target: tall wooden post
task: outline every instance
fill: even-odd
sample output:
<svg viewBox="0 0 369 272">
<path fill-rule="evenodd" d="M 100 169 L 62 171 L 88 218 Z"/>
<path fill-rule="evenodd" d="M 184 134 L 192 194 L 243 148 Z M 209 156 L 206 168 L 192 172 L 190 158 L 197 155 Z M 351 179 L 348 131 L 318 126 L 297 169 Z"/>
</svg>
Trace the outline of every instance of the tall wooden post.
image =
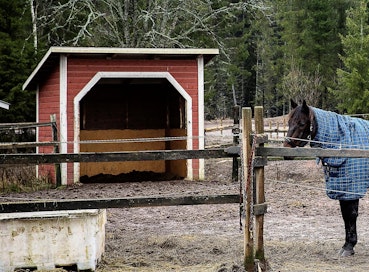
<svg viewBox="0 0 369 272">
<path fill-rule="evenodd" d="M 239 124 L 240 110 L 240 106 L 236 105 L 233 109 L 233 113 L 234 121 L 232 130 L 233 136 L 233 146 L 238 146 L 239 144 L 239 131 L 240 133 Z M 239 179 L 239 158 L 237 157 L 233 157 L 232 168 L 232 180 L 233 182 L 237 182 Z"/>
<path fill-rule="evenodd" d="M 259 160 L 258 165 L 255 165 L 255 201 L 254 205 L 255 225 L 255 258 L 263 262 L 265 258 L 264 251 L 263 231 L 264 229 L 264 214 L 266 211 L 265 197 L 264 188 L 264 165 L 266 164 L 266 160 Z M 263 107 L 259 106 L 254 107 L 255 123 L 255 130 L 256 134 L 263 134 L 264 132 Z M 263 146 L 264 144 L 260 142 L 259 146 Z"/>
<path fill-rule="evenodd" d="M 244 172 L 243 181 L 244 179 L 243 185 L 244 189 L 243 198 L 243 202 L 245 214 L 245 220 L 243 225 L 244 239 L 244 262 L 245 270 L 249 272 L 254 272 L 254 259 L 253 236 L 252 234 L 253 230 L 253 223 L 251 211 L 252 193 L 252 189 L 251 187 L 252 183 L 249 179 L 249 174 L 252 169 L 250 169 L 251 147 L 252 118 L 252 112 L 251 108 L 247 107 L 242 109 L 242 148 L 243 174 Z"/>
<path fill-rule="evenodd" d="M 50 119 L 52 123 L 52 139 L 55 143 L 58 142 L 58 135 L 57 130 L 56 115 L 54 114 L 50 116 Z M 61 182 L 61 167 L 60 163 L 56 163 L 55 166 L 55 171 L 56 187 L 60 187 L 62 185 Z M 59 146 L 60 145 L 56 144 L 54 146 L 54 153 L 59 153 Z"/>
</svg>

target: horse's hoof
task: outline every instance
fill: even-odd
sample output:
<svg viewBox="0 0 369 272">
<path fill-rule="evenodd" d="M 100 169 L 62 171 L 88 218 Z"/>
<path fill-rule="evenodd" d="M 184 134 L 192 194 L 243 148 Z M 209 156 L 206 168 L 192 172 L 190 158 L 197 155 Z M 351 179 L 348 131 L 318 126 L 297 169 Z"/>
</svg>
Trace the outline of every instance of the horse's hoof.
<svg viewBox="0 0 369 272">
<path fill-rule="evenodd" d="M 355 253 L 353 249 L 345 250 L 347 249 L 342 248 L 339 252 L 338 256 L 339 255 L 341 257 L 346 257 L 354 255 Z"/>
</svg>

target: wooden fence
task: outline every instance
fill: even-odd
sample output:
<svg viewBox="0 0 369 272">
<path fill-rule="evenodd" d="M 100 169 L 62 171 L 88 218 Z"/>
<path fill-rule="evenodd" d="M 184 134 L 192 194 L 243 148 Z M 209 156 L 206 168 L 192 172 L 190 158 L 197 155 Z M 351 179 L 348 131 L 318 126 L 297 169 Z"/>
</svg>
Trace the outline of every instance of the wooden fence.
<svg viewBox="0 0 369 272">
<path fill-rule="evenodd" d="M 242 188 L 243 208 L 245 216 L 243 225 L 244 239 L 244 262 L 246 271 L 255 271 L 255 260 L 265 261 L 263 236 L 264 226 L 264 215 L 267 209 L 264 197 L 264 167 L 269 157 L 363 157 L 369 157 L 369 150 L 345 149 L 332 150 L 315 148 L 288 148 L 264 147 L 267 140 L 264 129 L 263 107 L 255 107 L 255 124 L 253 130 L 252 119 L 252 108 L 242 108 L 242 145 L 224 149 L 220 148 L 201 150 L 172 150 L 101 153 L 57 154 L 0 154 L 0 164 L 35 164 L 52 163 L 57 164 L 65 162 L 96 162 L 119 161 L 164 160 L 234 157 L 241 157 L 241 164 L 243 169 Z M 160 206 L 177 205 L 221 204 L 230 203 L 240 203 L 240 195 L 210 195 L 197 196 L 145 197 L 127 198 L 70 200 L 18 202 L 12 202 L 0 203 L 0 212 L 24 212 L 35 211 L 110 208 Z M 253 172 L 255 178 L 251 178 Z"/>
<path fill-rule="evenodd" d="M 55 164 L 57 165 L 64 162 L 102 162 L 125 161 L 167 160 L 194 159 L 201 158 L 205 159 L 230 157 L 235 158 L 239 156 L 239 147 L 230 147 L 225 149 L 187 150 L 169 150 L 147 151 L 117 152 L 85 153 L 73 153 L 61 154 L 57 153 L 39 154 L 0 154 L 0 164 Z M 227 194 L 229 195 L 182 196 L 160 197 L 152 198 L 148 197 L 140 198 L 89 199 L 74 201 L 69 200 L 67 201 L 59 200 L 36 202 L 36 201 L 0 203 L 0 213 L 58 210 L 63 210 L 109 208 L 143 207 L 150 206 L 163 206 L 213 204 L 240 203 L 240 196 L 236 194 Z"/>
<path fill-rule="evenodd" d="M 264 129 L 264 133 L 266 133 L 269 137 L 270 138 L 279 139 L 285 137 L 288 130 L 287 122 L 285 116 L 282 121 L 273 122 L 269 121 L 268 123 L 264 123 L 263 125 Z"/>
<path fill-rule="evenodd" d="M 6 123 L 0 124 L 0 131 L 11 130 L 21 130 L 29 128 L 43 127 L 48 126 L 52 127 L 52 138 L 50 142 L 19 142 L 15 143 L 11 142 L 7 143 L 7 142 L 0 143 L 0 150 L 3 149 L 11 149 L 16 151 L 16 149 L 21 148 L 35 147 L 42 146 L 55 146 L 59 145 L 58 141 L 57 140 L 57 132 L 55 116 L 50 116 L 51 120 L 50 122 L 40 123 L 35 122 L 19 123 Z"/>
<path fill-rule="evenodd" d="M 251 117 L 252 113 L 252 108 L 242 108 L 242 115 L 243 130 L 242 137 L 242 155 L 241 159 L 244 173 L 248 173 L 243 180 L 243 199 L 245 216 L 244 225 L 244 264 L 247 271 L 255 271 L 255 264 L 256 260 L 263 262 L 265 261 L 263 236 L 264 226 L 264 215 L 267 209 L 264 199 L 264 167 L 269 157 L 298 157 L 302 158 L 321 157 L 340 157 L 363 158 L 369 158 L 369 150 L 351 149 L 332 149 L 310 148 L 265 147 L 266 138 L 263 130 L 264 124 L 262 113 L 262 107 L 254 107 L 255 127 L 253 130 Z M 252 183 L 248 178 L 250 173 L 255 175 Z"/>
</svg>

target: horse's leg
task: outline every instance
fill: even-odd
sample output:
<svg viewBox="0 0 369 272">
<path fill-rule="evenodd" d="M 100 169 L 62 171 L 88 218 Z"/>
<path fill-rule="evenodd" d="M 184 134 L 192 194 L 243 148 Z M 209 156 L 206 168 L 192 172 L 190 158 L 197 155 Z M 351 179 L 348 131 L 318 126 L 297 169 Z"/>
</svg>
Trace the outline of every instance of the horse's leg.
<svg viewBox="0 0 369 272">
<path fill-rule="evenodd" d="M 359 201 L 358 199 L 356 200 L 347 200 L 349 201 L 340 200 L 340 203 L 341 211 L 345 226 L 346 239 L 344 245 L 340 251 L 340 255 L 343 256 L 349 256 L 354 254 L 354 249 L 353 249 L 357 242 L 357 236 L 356 223 L 358 215 L 358 211 Z"/>
</svg>

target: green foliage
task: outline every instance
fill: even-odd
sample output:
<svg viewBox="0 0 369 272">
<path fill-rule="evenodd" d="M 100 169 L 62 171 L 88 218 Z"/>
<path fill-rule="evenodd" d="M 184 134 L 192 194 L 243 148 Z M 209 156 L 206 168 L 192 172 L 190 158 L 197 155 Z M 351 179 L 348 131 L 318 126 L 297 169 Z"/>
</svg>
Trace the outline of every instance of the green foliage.
<svg viewBox="0 0 369 272">
<path fill-rule="evenodd" d="M 255 38 L 257 59 L 256 64 L 257 82 L 255 97 L 255 105 L 264 105 L 268 117 L 283 114 L 283 105 L 284 101 L 282 96 L 278 92 L 280 78 L 283 73 L 283 53 L 281 44 L 281 29 L 277 22 L 277 6 L 274 6 L 268 18 L 262 13 L 259 13 L 255 19 L 253 24 L 253 28 L 258 30 Z M 271 0 L 268 5 L 272 6 L 273 2 Z"/>
<path fill-rule="evenodd" d="M 287 102 L 290 97 L 297 100 L 304 99 L 308 99 L 312 105 L 330 108 L 336 104 L 333 96 L 328 98 L 326 89 L 334 87 L 336 74 L 335 69 L 341 64 L 338 55 L 341 51 L 341 47 L 339 35 L 344 30 L 342 8 L 346 4 L 339 0 L 328 0 L 324 1 L 318 0 L 302 1 L 294 0 L 288 1 L 290 5 L 284 0 L 280 0 L 280 23 L 282 27 L 281 35 L 284 42 L 283 46 L 284 58 L 285 61 L 283 79 L 280 86 Z M 315 86 L 313 90 L 301 90 L 301 86 L 306 86 L 306 78 L 310 82 L 309 86 Z M 296 77 L 293 83 L 291 82 L 292 76 L 298 69 L 300 76 Z M 319 85 L 314 84 L 319 81 Z M 292 85 L 296 87 L 291 89 Z"/>
<path fill-rule="evenodd" d="M 34 50 L 27 40 L 27 29 L 30 25 L 28 13 L 24 12 L 26 7 L 24 1 L 19 0 L 13 1 L 0 0 L 0 5 L 0 57 L 0 99 L 5 101 L 11 104 L 9 112 L 0 108 L 0 122 L 34 121 L 35 117 L 35 111 L 34 107 L 35 101 L 35 93 L 22 91 L 22 85 L 30 73 L 34 62 Z"/>
<path fill-rule="evenodd" d="M 367 113 L 369 108 L 369 27 L 368 23 L 369 21 L 368 0 L 361 1 L 356 7 L 350 9 L 347 14 L 347 31 L 346 35 L 341 35 L 341 39 L 344 51 L 343 55 L 341 57 L 344 67 L 337 70 L 338 78 L 338 89 L 334 92 L 340 100 L 338 105 L 341 110 L 350 113 Z"/>
</svg>

